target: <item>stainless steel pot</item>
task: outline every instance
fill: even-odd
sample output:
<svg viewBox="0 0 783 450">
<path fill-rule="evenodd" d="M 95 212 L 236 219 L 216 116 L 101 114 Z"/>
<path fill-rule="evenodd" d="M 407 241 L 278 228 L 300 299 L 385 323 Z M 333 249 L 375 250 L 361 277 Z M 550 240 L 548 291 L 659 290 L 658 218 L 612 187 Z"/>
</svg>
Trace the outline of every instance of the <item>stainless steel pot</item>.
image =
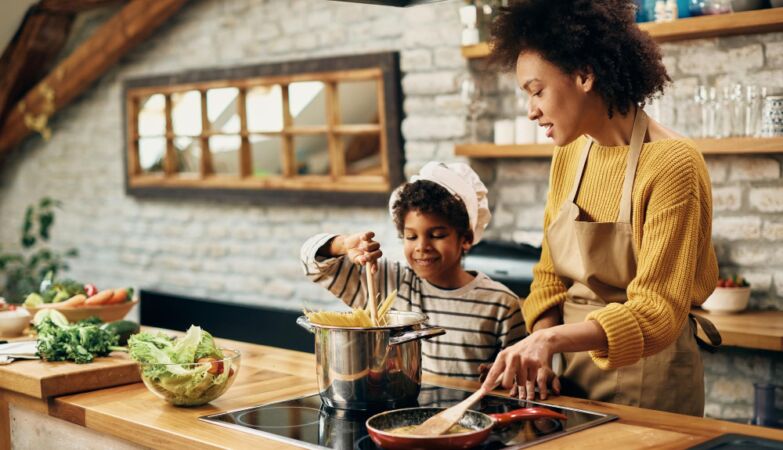
<svg viewBox="0 0 783 450">
<path fill-rule="evenodd" d="M 421 339 L 442 335 L 446 331 L 438 327 L 428 327 L 424 325 L 428 318 L 423 313 L 390 311 L 388 316 L 389 326 L 369 328 L 351 328 L 326 326 L 310 323 L 305 316 L 298 317 L 297 323 L 315 335 L 315 348 L 317 375 L 320 393 L 323 403 L 332 408 L 356 410 L 374 410 L 382 408 L 395 408 L 413 403 L 418 396 L 421 384 Z"/>
</svg>

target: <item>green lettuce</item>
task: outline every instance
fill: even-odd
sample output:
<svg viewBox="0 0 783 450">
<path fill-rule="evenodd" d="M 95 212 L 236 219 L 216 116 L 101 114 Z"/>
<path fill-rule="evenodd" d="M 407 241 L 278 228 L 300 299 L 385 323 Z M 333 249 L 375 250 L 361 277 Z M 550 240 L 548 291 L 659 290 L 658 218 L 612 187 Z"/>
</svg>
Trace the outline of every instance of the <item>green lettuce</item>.
<svg viewBox="0 0 783 450">
<path fill-rule="evenodd" d="M 191 326 L 183 337 L 172 340 L 162 333 L 139 333 L 129 337 L 128 346 L 131 358 L 142 363 L 142 377 L 150 387 L 176 405 L 197 405 L 205 403 L 217 397 L 227 389 L 231 368 L 230 361 L 224 361 L 220 373 L 210 373 L 210 364 L 194 364 L 201 358 L 208 357 L 223 359 L 223 354 L 216 345 L 211 334 L 196 326 Z"/>
</svg>

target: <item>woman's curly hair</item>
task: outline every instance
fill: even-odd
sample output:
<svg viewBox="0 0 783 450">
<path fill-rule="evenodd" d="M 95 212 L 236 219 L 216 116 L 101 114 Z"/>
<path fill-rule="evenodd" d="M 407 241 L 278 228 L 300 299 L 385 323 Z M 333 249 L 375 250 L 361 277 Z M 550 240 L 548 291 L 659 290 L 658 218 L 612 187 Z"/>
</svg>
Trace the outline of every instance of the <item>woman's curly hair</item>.
<svg viewBox="0 0 783 450">
<path fill-rule="evenodd" d="M 461 200 L 442 186 L 434 182 L 426 180 L 420 180 L 410 183 L 405 183 L 399 192 L 399 196 L 392 206 L 394 222 L 401 237 L 405 227 L 405 217 L 411 211 L 417 211 L 424 214 L 431 214 L 441 217 L 452 226 L 460 237 L 466 236 L 472 240 L 472 232 L 469 225 L 469 219 L 465 205 Z"/>
<path fill-rule="evenodd" d="M 491 61 L 506 70 L 514 70 L 519 54 L 526 51 L 536 52 L 568 74 L 591 69 L 595 76 L 595 89 L 601 95 L 608 107 L 608 114 L 611 118 L 614 110 L 626 115 L 634 104 L 643 104 L 658 92 L 663 93 L 664 86 L 671 81 L 662 62 L 662 56 L 658 46 L 649 35 L 641 31 L 635 23 L 635 4 L 629 0 L 515 0 L 507 7 L 501 9 L 492 26 Z"/>
</svg>

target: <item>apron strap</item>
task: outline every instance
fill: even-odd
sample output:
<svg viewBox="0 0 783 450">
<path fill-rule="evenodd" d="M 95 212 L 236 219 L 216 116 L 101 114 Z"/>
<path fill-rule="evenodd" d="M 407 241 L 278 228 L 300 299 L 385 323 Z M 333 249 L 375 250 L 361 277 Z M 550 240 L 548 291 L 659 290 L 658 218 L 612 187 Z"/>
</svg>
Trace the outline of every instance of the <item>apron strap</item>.
<svg viewBox="0 0 783 450">
<path fill-rule="evenodd" d="M 592 138 L 587 137 L 587 141 L 584 146 L 581 154 L 573 184 L 571 192 L 569 194 L 566 204 L 569 202 L 574 203 L 581 181 L 588 156 L 593 142 Z"/>
<path fill-rule="evenodd" d="M 618 218 L 618 222 L 623 223 L 631 223 L 632 191 L 634 182 L 639 158 L 647 129 L 648 121 L 648 117 L 641 107 L 637 107 L 633 126 L 629 152 L 627 158 L 626 165 L 626 169 Z"/>
<path fill-rule="evenodd" d="M 722 338 L 719 332 L 713 323 L 706 318 L 699 315 L 689 313 L 689 317 L 697 324 L 697 331 L 695 335 L 696 340 L 699 347 L 711 353 L 715 353 L 720 345 L 722 344 Z M 710 343 L 706 342 L 698 336 L 698 328 L 700 326 Z"/>
</svg>

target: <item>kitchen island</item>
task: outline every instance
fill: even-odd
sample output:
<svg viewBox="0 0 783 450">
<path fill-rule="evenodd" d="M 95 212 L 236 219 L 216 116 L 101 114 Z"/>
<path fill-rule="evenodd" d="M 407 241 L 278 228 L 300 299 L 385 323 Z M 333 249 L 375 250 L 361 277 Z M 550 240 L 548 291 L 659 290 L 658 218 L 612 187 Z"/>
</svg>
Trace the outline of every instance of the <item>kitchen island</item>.
<svg viewBox="0 0 783 450">
<path fill-rule="evenodd" d="M 63 438 L 68 440 L 67 448 L 115 448 L 126 449 L 149 448 L 176 449 L 257 448 L 264 449 L 297 448 L 278 441 L 198 421 L 201 416 L 292 398 L 317 392 L 314 355 L 264 346 L 224 340 L 220 340 L 222 346 L 239 349 L 242 354 L 241 367 L 233 386 L 221 397 L 206 406 L 187 408 L 172 407 L 155 396 L 139 382 L 72 394 L 40 398 L 7 386 L 0 390 L 0 448 L 50 448 Z M 621 448 L 688 448 L 725 433 L 737 433 L 783 440 L 783 431 L 716 420 L 699 418 L 565 397 L 552 397 L 546 403 L 616 415 L 618 420 L 542 443 L 535 448 L 545 449 L 566 448 L 594 449 Z M 424 382 L 456 388 L 473 389 L 478 385 L 474 382 L 424 375 Z M 27 362 L 22 361 L 14 370 L 18 372 Z"/>
</svg>

